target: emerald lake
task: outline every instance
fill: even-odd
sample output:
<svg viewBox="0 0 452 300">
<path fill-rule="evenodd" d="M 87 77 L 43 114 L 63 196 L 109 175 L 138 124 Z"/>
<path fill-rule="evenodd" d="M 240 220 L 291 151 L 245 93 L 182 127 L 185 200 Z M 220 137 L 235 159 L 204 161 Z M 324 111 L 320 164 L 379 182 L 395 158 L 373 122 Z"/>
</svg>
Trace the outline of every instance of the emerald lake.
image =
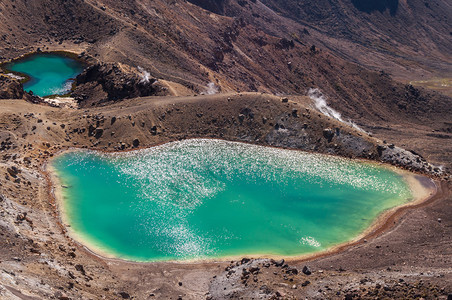
<svg viewBox="0 0 452 300">
<path fill-rule="evenodd" d="M 354 239 L 365 231 L 382 212 L 413 200 L 412 192 L 403 177 L 388 167 L 336 157 L 212 139 L 194 139 L 169 143 L 147 149 L 123 153 L 109 154 L 91 151 L 68 151 L 53 159 L 51 166 L 59 184 L 58 191 L 63 220 L 77 239 L 95 251 L 114 257 L 137 261 L 183 260 L 214 259 L 252 255 L 296 256 L 321 251 Z"/>
<path fill-rule="evenodd" d="M 53 95 L 63 95 L 69 93 L 72 88 L 73 79 L 84 70 L 83 64 L 76 60 L 63 55 L 50 53 L 37 53 L 4 65 L 6 69 L 14 72 L 27 75 L 29 80 L 24 83 L 24 90 L 31 91 L 36 95 L 43 97 Z"/>
</svg>

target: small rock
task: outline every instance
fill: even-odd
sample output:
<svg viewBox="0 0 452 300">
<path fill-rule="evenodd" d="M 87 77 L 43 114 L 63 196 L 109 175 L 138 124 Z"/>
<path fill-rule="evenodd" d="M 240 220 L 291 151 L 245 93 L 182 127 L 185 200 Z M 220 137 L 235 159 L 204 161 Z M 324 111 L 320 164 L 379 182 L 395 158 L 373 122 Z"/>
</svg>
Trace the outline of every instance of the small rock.
<svg viewBox="0 0 452 300">
<path fill-rule="evenodd" d="M 289 99 L 286 97 L 284 97 L 280 100 L 284 103 L 287 103 Z"/>
<path fill-rule="evenodd" d="M 86 275 L 86 273 L 83 266 L 84 265 L 78 264 L 76 266 L 75 264 L 75 269 L 81 273 L 82 275 Z"/>
<path fill-rule="evenodd" d="M 140 143 L 138 139 L 134 139 L 132 143 L 133 147 L 136 148 L 138 147 Z"/>
<path fill-rule="evenodd" d="M 283 259 L 276 261 L 273 260 L 272 262 L 276 265 L 274 266 L 280 267 L 284 265 L 285 260 Z"/>
<path fill-rule="evenodd" d="M 25 211 L 24 213 L 20 213 L 16 216 L 16 220 L 20 222 L 25 220 L 27 216 L 27 214 Z"/>
<path fill-rule="evenodd" d="M 334 132 L 331 128 L 327 128 L 323 130 L 323 136 L 330 142 L 331 140 L 334 136 Z"/>
<path fill-rule="evenodd" d="M 306 275 L 311 275 L 312 273 L 308 266 L 304 266 L 302 270 L 302 272 Z"/>
<path fill-rule="evenodd" d="M 120 292 L 119 295 L 124 299 L 130 299 L 130 295 L 128 293 L 124 292 Z"/>
<path fill-rule="evenodd" d="M 242 264 L 248 263 L 250 260 L 249 258 L 242 258 L 241 263 Z"/>
<path fill-rule="evenodd" d="M 310 284 L 310 281 L 307 280 L 301 284 L 303 287 L 304 287 Z"/>
<path fill-rule="evenodd" d="M 95 131 L 94 136 L 97 140 L 98 139 L 103 135 L 104 130 L 101 128 L 96 128 Z"/>
<path fill-rule="evenodd" d="M 9 168 L 7 168 L 7 172 L 10 173 L 8 174 L 14 178 L 16 178 L 19 173 L 20 173 L 20 170 L 16 168 L 18 167 L 13 166 Z"/>
<path fill-rule="evenodd" d="M 386 146 L 382 145 L 378 145 L 377 147 L 377 151 L 379 155 L 380 156 L 381 156 L 383 152 L 386 148 Z"/>
<path fill-rule="evenodd" d="M 93 125 L 89 125 L 88 130 L 88 136 L 93 136 L 96 129 Z"/>
</svg>

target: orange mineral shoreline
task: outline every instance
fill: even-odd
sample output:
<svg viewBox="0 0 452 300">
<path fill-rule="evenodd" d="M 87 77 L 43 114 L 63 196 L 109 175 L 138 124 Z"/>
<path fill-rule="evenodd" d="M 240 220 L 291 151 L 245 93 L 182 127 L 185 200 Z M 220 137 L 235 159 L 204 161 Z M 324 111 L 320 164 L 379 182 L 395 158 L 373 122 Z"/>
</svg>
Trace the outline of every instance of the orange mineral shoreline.
<svg viewBox="0 0 452 300">
<path fill-rule="evenodd" d="M 380 214 L 372 224 L 372 225 L 354 239 L 350 241 L 334 246 L 324 251 L 293 256 L 285 256 L 269 254 L 246 254 L 239 256 L 229 256 L 213 258 L 186 260 L 177 261 L 173 260 L 151 261 L 147 262 L 135 261 L 128 259 L 124 259 L 109 249 L 99 247 L 89 238 L 77 232 L 71 228 L 67 219 L 67 212 L 64 205 L 64 189 L 58 176 L 51 164 L 51 160 L 47 162 L 43 165 L 43 171 L 47 180 L 49 195 L 52 200 L 55 204 L 55 211 L 62 229 L 67 235 L 72 240 L 82 249 L 89 254 L 107 262 L 124 262 L 136 264 L 168 263 L 185 264 L 199 264 L 232 261 L 233 260 L 239 260 L 244 256 L 256 259 L 284 259 L 291 262 L 300 262 L 309 261 L 339 253 L 352 247 L 366 242 L 379 236 L 383 233 L 391 229 L 400 217 L 409 210 L 414 209 L 429 204 L 442 197 L 444 193 L 444 185 L 441 181 L 434 180 L 426 176 L 420 175 L 386 164 L 382 164 L 374 161 L 359 159 L 358 161 L 379 165 L 398 173 L 402 176 L 415 196 L 412 201 L 401 206 L 395 207 Z M 54 157 L 70 151 L 93 151 L 107 153 L 124 153 L 124 151 L 99 151 L 95 150 L 71 148 L 57 153 Z M 424 184 L 420 181 L 425 181 L 429 187 Z M 155 147 L 166 143 L 152 146 Z M 134 151 L 139 151 L 140 149 L 135 149 Z M 292 149 L 296 151 L 302 150 Z M 145 149 L 150 147 L 140 148 Z M 315 153 L 319 155 L 324 154 Z M 344 159 L 349 158 L 340 157 Z"/>
</svg>

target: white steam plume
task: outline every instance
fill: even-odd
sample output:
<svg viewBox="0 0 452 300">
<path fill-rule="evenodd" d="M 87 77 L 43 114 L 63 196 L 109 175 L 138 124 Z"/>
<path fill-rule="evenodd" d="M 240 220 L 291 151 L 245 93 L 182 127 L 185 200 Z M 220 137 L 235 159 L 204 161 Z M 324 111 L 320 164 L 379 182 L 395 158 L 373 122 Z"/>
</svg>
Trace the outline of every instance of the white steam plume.
<svg viewBox="0 0 452 300">
<path fill-rule="evenodd" d="M 7 73 L 6 76 L 7 76 L 14 79 L 21 80 L 25 79 L 24 77 L 11 73 Z"/>
<path fill-rule="evenodd" d="M 145 69 L 140 66 L 138 66 L 139 73 L 140 71 L 141 73 L 141 78 L 140 82 L 143 83 L 149 83 L 150 81 L 151 74 L 145 70 Z"/>
<path fill-rule="evenodd" d="M 322 92 L 318 89 L 316 88 L 312 88 L 308 90 L 308 95 L 314 102 L 316 109 L 325 115 L 329 117 L 333 118 L 354 128 L 360 131 L 364 132 L 366 132 L 350 120 L 346 121 L 343 120 L 341 115 L 342 114 L 327 105 L 326 96 L 324 96 Z"/>
<path fill-rule="evenodd" d="M 206 94 L 210 95 L 217 94 L 219 91 L 218 87 L 212 82 L 211 82 L 209 83 L 208 83 L 207 87 Z"/>
</svg>

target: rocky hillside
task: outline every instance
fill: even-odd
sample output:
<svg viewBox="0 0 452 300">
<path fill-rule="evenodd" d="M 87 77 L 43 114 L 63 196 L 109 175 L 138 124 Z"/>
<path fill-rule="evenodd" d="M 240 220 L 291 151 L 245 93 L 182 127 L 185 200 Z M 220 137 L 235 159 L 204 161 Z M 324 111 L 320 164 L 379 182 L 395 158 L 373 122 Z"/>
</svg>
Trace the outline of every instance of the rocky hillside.
<svg viewBox="0 0 452 300">
<path fill-rule="evenodd" d="M 32 50 L 39 46 L 52 48 L 60 44 L 70 48 L 77 44 L 104 61 L 114 62 L 118 61 L 133 65 L 143 64 L 156 76 L 177 81 L 187 81 L 196 85 L 218 80 L 225 88 L 250 90 L 273 89 L 284 84 L 289 86 L 280 92 L 299 92 L 303 87 L 301 77 L 316 78 L 321 71 L 318 66 L 332 65 L 337 68 L 344 68 L 342 59 L 378 70 L 382 69 L 398 77 L 411 80 L 435 75 L 448 77 L 451 72 L 451 50 L 450 28 L 452 12 L 452 6 L 448 1 L 440 0 L 429 3 L 419 0 L 407 1 L 389 0 L 376 2 L 363 0 L 307 1 L 244 0 L 236 1 L 229 0 L 215 1 L 211 0 L 139 1 L 82 0 L 60 1 L 39 0 L 30 2 L 25 0 L 7 0 L 0 2 L 0 58 L 7 59 Z M 316 49 L 331 50 L 333 63 L 325 62 L 325 58 L 317 59 L 309 56 L 312 45 L 316 45 Z M 288 77 L 288 67 L 295 73 Z"/>
<path fill-rule="evenodd" d="M 0 99 L 20 99 L 23 97 L 24 93 L 23 87 L 19 80 L 0 74 Z"/>
<path fill-rule="evenodd" d="M 316 42 L 339 54 L 343 58 L 371 67 L 388 71 L 399 77 L 410 79 L 414 76 L 428 76 L 429 72 L 443 74 L 451 74 L 451 34 L 450 27 L 452 15 L 452 4 L 446 0 L 428 1 L 418 0 L 408 1 L 390 0 L 374 1 L 370 0 L 302 1 L 287 0 L 289 1 L 263 0 L 262 2 L 279 14 L 307 27 Z M 421 72 L 420 68 L 428 73 Z"/>
<path fill-rule="evenodd" d="M 445 70 L 451 70 L 451 44 L 447 24 L 450 24 L 451 6 L 447 1 L 440 0 L 429 4 L 418 0 L 408 1 L 384 1 L 374 7 L 366 1 L 297 1 L 247 0 L 233 1 L 191 0 L 157 1 L 95 0 L 48 1 L 4 0 L 0 5 L 0 56 L 5 60 L 40 48 L 44 50 L 70 50 L 85 53 L 100 64 L 120 63 L 135 69 L 142 67 L 153 78 L 179 83 L 195 93 L 209 93 L 208 85 L 219 92 L 244 91 L 267 92 L 280 95 L 289 94 L 306 95 L 310 88 L 319 88 L 327 98 L 328 104 L 369 131 L 386 137 L 389 123 L 411 128 L 428 124 L 434 130 L 432 134 L 445 140 L 450 139 L 451 99 L 440 94 L 394 81 L 395 75 L 418 77 L 424 75 L 443 74 Z M 105 83 L 96 98 L 100 102 L 130 90 L 125 86 L 107 86 L 112 93 L 105 92 Z M 99 83 L 84 83 L 78 92 L 81 98 L 91 90 L 99 89 Z M 133 96 L 142 96 L 150 93 L 142 93 L 134 88 Z"/>
</svg>

